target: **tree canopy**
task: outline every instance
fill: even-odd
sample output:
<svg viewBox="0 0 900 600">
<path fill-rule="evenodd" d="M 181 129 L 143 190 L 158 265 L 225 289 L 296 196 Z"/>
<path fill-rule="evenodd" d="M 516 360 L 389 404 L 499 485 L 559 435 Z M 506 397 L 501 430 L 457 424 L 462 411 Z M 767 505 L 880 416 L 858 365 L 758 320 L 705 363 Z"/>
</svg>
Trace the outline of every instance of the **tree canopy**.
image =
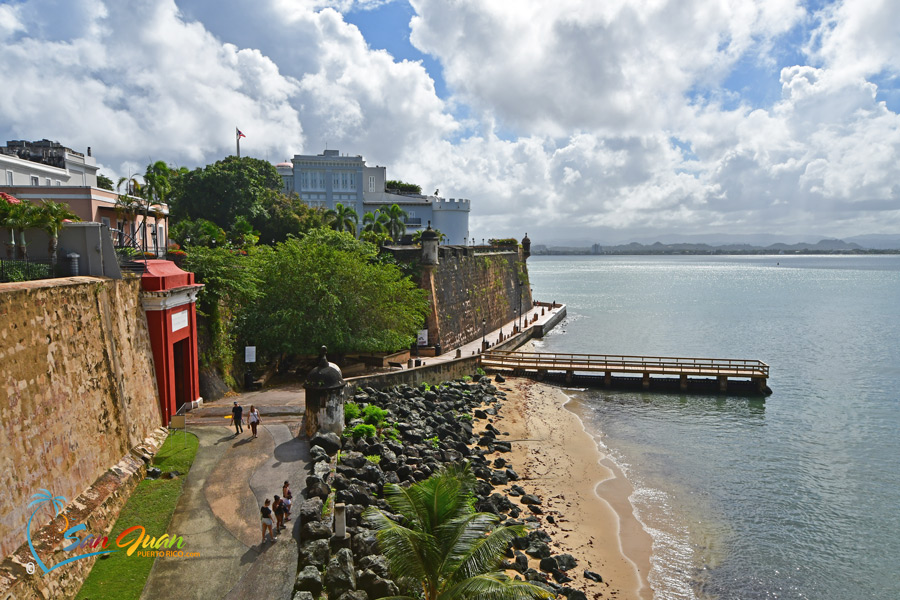
<svg viewBox="0 0 900 600">
<path fill-rule="evenodd" d="M 189 172 L 179 177 L 180 181 L 173 191 L 170 209 L 175 220 L 204 218 L 227 230 L 238 216 L 244 216 L 252 223 L 265 212 L 265 196 L 282 188 L 282 181 L 274 166 L 266 161 L 254 158 L 230 156 L 223 160 Z"/>
<path fill-rule="evenodd" d="M 247 343 L 263 347 L 272 353 L 314 354 L 322 344 L 338 354 L 354 351 L 371 352 L 390 351 L 409 346 L 423 322 L 428 307 L 425 292 L 419 289 L 393 264 L 384 264 L 377 260 L 377 249 L 371 244 L 357 240 L 350 233 L 318 229 L 301 239 L 289 239 L 273 248 L 259 247 L 253 255 L 261 281 L 262 297 L 248 308 L 242 334 Z"/>
</svg>

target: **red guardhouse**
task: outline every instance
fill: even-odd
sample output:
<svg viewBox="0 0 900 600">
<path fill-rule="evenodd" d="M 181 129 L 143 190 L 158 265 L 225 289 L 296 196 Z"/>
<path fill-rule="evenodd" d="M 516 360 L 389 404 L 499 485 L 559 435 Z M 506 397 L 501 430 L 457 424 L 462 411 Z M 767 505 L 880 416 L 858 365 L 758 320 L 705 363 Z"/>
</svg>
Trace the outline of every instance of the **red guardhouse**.
<svg viewBox="0 0 900 600">
<path fill-rule="evenodd" d="M 193 273 L 185 272 L 172 262 L 165 260 L 148 260 L 142 279 L 142 301 L 148 324 L 159 392 L 163 425 L 167 426 L 171 418 L 187 403 L 187 408 L 195 408 L 202 403 L 199 393 L 198 352 L 195 301 L 202 284 L 195 283 Z"/>
</svg>

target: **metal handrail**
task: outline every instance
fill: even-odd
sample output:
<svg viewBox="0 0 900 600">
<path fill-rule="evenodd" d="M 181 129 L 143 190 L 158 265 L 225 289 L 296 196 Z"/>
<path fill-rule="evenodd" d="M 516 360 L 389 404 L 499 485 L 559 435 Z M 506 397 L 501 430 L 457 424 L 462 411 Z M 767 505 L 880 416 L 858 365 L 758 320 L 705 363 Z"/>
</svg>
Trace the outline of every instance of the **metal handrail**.
<svg viewBox="0 0 900 600">
<path fill-rule="evenodd" d="M 482 362 L 488 362 L 493 366 L 573 370 L 618 371 L 667 373 L 678 372 L 702 374 L 722 374 L 764 377 L 769 378 L 769 365 L 759 360 L 747 359 L 728 359 L 681 357 L 664 357 L 621 355 L 606 355 L 488 351 L 482 357 Z"/>
</svg>

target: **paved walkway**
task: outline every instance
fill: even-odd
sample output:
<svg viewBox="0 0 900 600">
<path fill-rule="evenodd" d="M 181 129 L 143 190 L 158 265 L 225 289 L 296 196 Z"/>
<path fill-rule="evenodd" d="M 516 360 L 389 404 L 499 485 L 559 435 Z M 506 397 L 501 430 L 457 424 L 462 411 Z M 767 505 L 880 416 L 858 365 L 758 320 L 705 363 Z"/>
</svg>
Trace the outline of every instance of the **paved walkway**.
<svg viewBox="0 0 900 600">
<path fill-rule="evenodd" d="M 189 597 L 201 600 L 254 598 L 290 599 L 298 561 L 299 518 L 291 521 L 276 542 L 262 544 L 259 509 L 265 499 L 281 493 L 284 480 L 291 481 L 295 501 L 299 500 L 309 466 L 308 442 L 294 436 L 286 423 L 266 422 L 259 430 L 259 437 L 253 440 L 248 431 L 235 437 L 233 428 L 215 425 L 188 427 L 200 439 L 200 446 L 179 501 L 169 530 L 183 536 L 185 543 L 183 551 L 200 553 L 196 558 L 157 558 L 143 592 L 142 599 Z"/>
</svg>

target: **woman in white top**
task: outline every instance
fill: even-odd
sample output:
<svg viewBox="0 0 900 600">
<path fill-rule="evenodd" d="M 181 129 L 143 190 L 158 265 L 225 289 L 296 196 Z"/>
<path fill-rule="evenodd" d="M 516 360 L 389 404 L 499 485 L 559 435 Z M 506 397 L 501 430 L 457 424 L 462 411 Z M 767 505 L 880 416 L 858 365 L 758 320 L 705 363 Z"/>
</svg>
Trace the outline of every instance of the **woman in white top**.
<svg viewBox="0 0 900 600">
<path fill-rule="evenodd" d="M 249 426 L 252 431 L 252 437 L 255 438 L 257 437 L 257 428 L 260 421 L 260 416 L 258 411 L 253 404 L 251 405 L 249 410 L 248 417 L 247 416 Z"/>
</svg>

